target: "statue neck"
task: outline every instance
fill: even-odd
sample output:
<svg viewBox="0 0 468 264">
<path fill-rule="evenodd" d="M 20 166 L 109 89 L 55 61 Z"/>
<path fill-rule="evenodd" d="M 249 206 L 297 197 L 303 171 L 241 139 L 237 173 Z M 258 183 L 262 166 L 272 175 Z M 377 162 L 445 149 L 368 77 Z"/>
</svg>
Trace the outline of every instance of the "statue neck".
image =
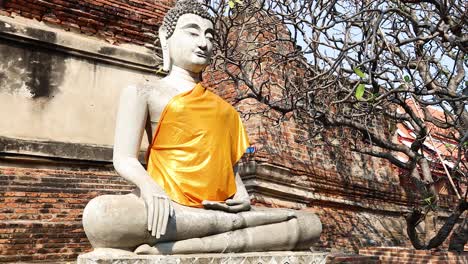
<svg viewBox="0 0 468 264">
<path fill-rule="evenodd" d="M 195 85 L 201 81 L 201 73 L 192 72 L 179 67 L 174 65 L 173 64 L 169 73 L 164 79 L 167 82 L 171 83 L 171 85 L 174 85 L 179 92 L 183 92 L 191 90 Z"/>
</svg>

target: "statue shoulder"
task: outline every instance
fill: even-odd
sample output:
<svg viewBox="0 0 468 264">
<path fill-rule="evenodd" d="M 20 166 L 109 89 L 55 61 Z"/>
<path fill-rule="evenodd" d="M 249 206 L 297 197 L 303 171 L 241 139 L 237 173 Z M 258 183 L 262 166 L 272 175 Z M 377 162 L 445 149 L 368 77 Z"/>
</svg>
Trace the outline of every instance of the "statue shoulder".
<svg viewBox="0 0 468 264">
<path fill-rule="evenodd" d="M 124 88 L 123 93 L 124 94 L 128 94 L 126 95 L 132 94 L 138 97 L 139 99 L 147 101 L 151 99 L 153 97 L 158 96 L 161 92 L 160 85 L 161 87 L 160 81 L 155 81 L 157 82 L 143 82 L 132 84 L 129 85 Z"/>
<path fill-rule="evenodd" d="M 154 89 L 150 83 L 137 83 L 128 86 L 127 89 L 134 89 L 134 91 L 137 95 L 143 99 L 143 97 L 146 101 L 151 94 Z"/>
<path fill-rule="evenodd" d="M 126 97 L 129 99 L 131 99 L 127 97 L 142 99 L 146 97 L 148 93 L 146 88 L 141 86 L 140 84 L 130 84 L 122 88 L 120 95 L 122 96 L 120 97 Z"/>
</svg>

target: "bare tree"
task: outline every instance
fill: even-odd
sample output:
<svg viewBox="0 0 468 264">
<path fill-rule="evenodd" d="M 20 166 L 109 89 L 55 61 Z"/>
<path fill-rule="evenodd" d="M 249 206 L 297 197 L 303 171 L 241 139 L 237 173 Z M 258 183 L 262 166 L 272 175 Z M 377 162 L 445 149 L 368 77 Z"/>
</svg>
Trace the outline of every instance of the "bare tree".
<svg viewBox="0 0 468 264">
<path fill-rule="evenodd" d="M 334 128 L 344 127 L 351 131 L 345 136 L 353 151 L 388 160 L 406 172 L 403 177 L 413 183 L 418 192 L 419 201 L 407 218 L 407 232 L 415 249 L 428 249 L 440 246 L 446 239 L 467 208 L 466 189 L 456 184 L 466 182 L 467 173 L 468 125 L 467 99 L 468 95 L 468 3 L 462 0 L 385 0 L 370 1 L 344 0 L 340 1 L 316 0 L 265 0 L 259 1 L 205 0 L 216 16 L 216 24 L 218 28 L 217 49 L 211 71 L 224 72 L 224 77 L 214 81 L 234 83 L 237 87 L 236 100 L 254 98 L 282 116 L 293 111 L 314 138 Z M 450 214 L 442 228 L 430 239 L 422 241 L 415 229 L 429 211 L 437 210 L 439 195 L 434 185 L 435 166 L 442 166 L 445 176 L 458 200 L 458 204 L 452 204 Z M 394 139 L 395 127 L 401 123 L 410 129 L 413 137 L 409 144 L 405 145 Z M 466 244 L 466 223 L 460 229 L 461 245 Z M 435 141 L 446 145 L 445 150 L 431 149 Z"/>
</svg>

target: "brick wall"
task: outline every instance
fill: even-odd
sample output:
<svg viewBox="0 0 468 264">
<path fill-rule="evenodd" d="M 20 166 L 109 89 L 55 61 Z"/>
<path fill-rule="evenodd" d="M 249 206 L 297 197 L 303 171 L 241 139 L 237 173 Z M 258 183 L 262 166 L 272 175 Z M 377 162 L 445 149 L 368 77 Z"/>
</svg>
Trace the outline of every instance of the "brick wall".
<svg viewBox="0 0 468 264">
<path fill-rule="evenodd" d="M 91 247 L 84 233 L 81 223 L 82 212 L 87 202 L 94 197 L 103 194 L 121 194 L 128 193 L 133 187 L 115 173 L 109 165 L 101 166 L 91 165 L 69 167 L 61 165 L 49 165 L 45 168 L 34 168 L 23 166 L 0 167 L 0 262 L 35 261 L 39 262 L 52 261 L 62 262 L 75 260 L 78 254 L 89 251 Z M 348 251 L 357 250 L 363 246 L 382 245 L 405 245 L 404 226 L 401 218 L 396 215 L 385 215 L 350 206 L 331 204 L 321 202 L 317 204 L 311 203 L 307 209 L 318 214 L 322 221 L 324 231 L 316 249 L 331 248 Z M 277 207 L 254 198 L 254 204 L 259 206 Z M 356 188 L 348 188 L 351 193 Z M 321 189 L 317 193 L 323 193 L 325 189 Z M 382 190 L 389 187 L 382 185 Z M 388 198 L 399 199 L 395 196 Z"/>
<path fill-rule="evenodd" d="M 319 251 L 326 251 L 356 253 L 360 249 L 364 247 L 375 246 L 391 246 L 412 247 L 406 236 L 404 230 L 406 226 L 403 219 L 397 213 L 391 214 L 387 212 L 377 212 L 377 210 L 367 210 L 357 207 L 327 203 L 323 203 L 311 204 L 304 210 L 312 212 L 318 215 L 322 223 L 322 234 L 319 241 L 315 244 L 313 249 Z M 265 207 L 276 207 L 278 206 L 254 200 L 253 202 L 256 206 Z"/>
<path fill-rule="evenodd" d="M 433 250 L 434 251 L 426 250 L 418 250 L 402 248 L 376 247 L 370 247 L 359 250 L 359 254 L 366 256 L 376 256 L 381 261 L 378 263 L 407 263 L 411 264 L 416 263 L 457 263 L 461 264 L 468 263 L 468 252 L 463 252 L 459 253 L 453 252 L 448 252 Z"/>
<path fill-rule="evenodd" d="M 317 200 L 306 205 L 319 215 L 324 225 L 324 231 L 318 247 L 352 250 L 371 245 L 405 245 L 407 241 L 404 232 L 404 220 L 396 214 L 390 214 L 382 209 L 385 202 L 401 205 L 408 205 L 404 191 L 399 187 L 397 173 L 387 162 L 358 155 L 347 150 L 344 143 L 339 147 L 324 146 L 317 141 L 306 141 L 308 133 L 299 123 L 294 115 L 284 116 L 281 123 L 276 123 L 278 113 L 267 111 L 267 107 L 251 99 L 236 102 L 235 98 L 240 90 L 229 82 L 214 86 L 215 81 L 224 78 L 223 73 L 210 71 L 205 77 L 207 86 L 235 105 L 243 114 L 244 121 L 251 141 L 258 149 L 253 158 L 260 163 L 264 162 L 291 169 L 291 174 L 281 180 L 294 183 L 300 186 L 312 186 L 321 196 L 357 202 L 362 200 L 371 201 L 373 206 L 363 208 L 338 202 L 328 203 Z M 115 173 L 110 165 L 49 165 L 45 167 L 28 164 L 0 167 L 0 262 L 35 261 L 73 261 L 79 253 L 91 249 L 80 224 L 83 207 L 91 198 L 103 194 L 122 194 L 130 191 L 131 186 Z M 154 42 L 154 38 L 143 33 L 155 33 L 163 15 L 173 1 L 113 0 L 71 0 L 67 1 L 55 0 L 0 0 L 0 15 L 13 16 L 17 15 L 45 22 L 49 25 L 100 38 L 111 43 L 132 43 L 141 45 Z M 278 81 L 283 78 L 274 72 L 270 71 L 261 77 Z M 258 205 L 275 207 L 279 205 L 256 199 Z M 267 91 L 273 96 L 283 96 L 281 92 L 273 88 Z M 267 60 L 266 65 L 273 65 L 275 60 Z M 279 50 L 285 47 L 275 46 Z"/>
<path fill-rule="evenodd" d="M 120 194 L 127 193 L 133 188 L 122 178 L 117 176 L 111 167 L 93 166 L 80 166 L 66 167 L 54 166 L 44 169 L 25 167 L 0 167 L 0 262 L 38 261 L 36 262 L 75 260 L 78 254 L 91 249 L 90 245 L 84 233 L 81 221 L 82 213 L 85 205 L 93 197 L 104 194 Z"/>
<path fill-rule="evenodd" d="M 219 59 L 215 65 L 211 65 L 204 73 L 204 85 L 232 104 L 241 114 L 252 145 L 256 146 L 257 152 L 253 155 L 255 160 L 289 168 L 299 175 L 320 175 L 314 171 L 331 171 L 344 182 L 371 179 L 376 182 L 399 182 L 398 171 L 388 161 L 352 152 L 348 142 L 352 134 L 344 128 L 329 129 L 325 134 L 326 140 L 334 144 L 327 144 L 324 139 L 314 139 L 308 128 L 314 122 L 311 118 L 299 115 L 297 111 L 285 113 L 274 107 L 285 108 L 303 98 L 306 92 L 300 87 L 308 87 L 312 84 L 305 82 L 312 77 L 299 64 L 284 58 L 294 57 L 295 47 L 291 42 L 276 40 L 290 38 L 283 24 L 275 18 L 266 17 L 261 12 L 252 17 L 248 16 L 239 18 L 242 31 L 237 30 L 235 22 L 227 38 L 236 38 L 238 44 L 224 52 L 230 54 L 229 60 L 224 61 Z M 380 121 L 374 120 L 374 129 L 379 129 L 387 138 L 391 138 L 384 119 Z M 237 76 L 249 75 L 249 81 L 255 86 L 249 88 L 242 78 Z M 327 97 L 317 88 L 315 92 L 315 97 Z M 250 92 L 255 98 L 248 96 Z M 226 74 L 228 70 L 232 75 Z"/>
<path fill-rule="evenodd" d="M 268 27 L 276 23 L 265 18 L 257 19 L 250 18 L 243 23 L 243 28 L 253 28 L 255 32 L 232 32 L 233 37 L 242 36 L 238 47 L 227 52 L 236 63 L 212 65 L 204 75 L 205 85 L 230 102 L 241 112 L 251 142 L 258 150 L 252 157 L 258 162 L 265 162 L 290 169 L 292 176 L 284 177 L 280 181 L 311 187 L 311 191 L 324 197 L 328 202 L 317 200 L 308 204 L 306 210 L 312 210 L 319 215 L 324 225 L 321 241 L 317 246 L 346 250 L 356 250 L 362 247 L 374 245 L 403 246 L 411 246 L 406 235 L 406 224 L 402 214 L 413 206 L 414 196 L 400 185 L 399 171 L 387 161 L 356 153 L 350 151 L 349 140 L 353 135 L 345 127 L 327 130 L 323 139 L 311 139 L 311 135 L 296 113 L 282 113 L 273 109 L 263 101 L 250 98 L 245 94 L 259 92 L 269 103 L 279 102 L 283 99 L 291 99 L 294 92 L 293 85 L 287 85 L 286 80 L 300 81 L 306 77 L 303 68 L 282 59 L 296 48 L 287 42 L 271 42 L 275 37 L 284 35 L 282 28 Z M 372 120 L 372 129 L 379 131 L 387 138 L 392 138 L 385 120 Z M 240 76 L 244 74 L 248 75 L 258 90 L 252 92 L 242 80 L 232 80 L 232 76 Z M 259 199 L 259 203 L 266 206 L 286 205 L 286 203 L 275 204 L 275 199 Z M 455 204 L 453 197 L 444 197 L 443 207 Z M 401 205 L 401 210 L 388 208 L 388 204 Z M 317 87 L 315 97 L 324 96 Z M 224 68 L 232 72 L 231 76 L 225 73 Z M 241 61 L 246 58 L 250 59 L 248 64 Z M 353 206 L 356 202 L 366 206 Z M 325 139 L 334 144 L 325 144 Z M 252 35 L 257 39 L 251 40 Z"/>
<path fill-rule="evenodd" d="M 39 164 L 32 166 L 23 164 L 0 167 L 0 262 L 17 262 L 21 261 L 41 263 L 47 261 L 59 262 L 74 261 L 79 254 L 92 249 L 84 233 L 81 223 L 83 209 L 91 198 L 104 194 L 126 194 L 134 188 L 115 173 L 110 164 L 106 165 L 93 164 L 73 165 L 50 164 L 46 166 Z M 322 221 L 323 231 L 320 241 L 316 244 L 317 250 L 330 249 L 356 252 L 360 248 L 367 246 L 409 246 L 404 230 L 405 226 L 404 220 L 396 213 L 389 213 L 387 205 L 406 204 L 405 197 L 401 189 L 391 185 L 372 186 L 372 181 L 344 185 L 340 185 L 334 174 L 322 174 L 322 180 L 314 183 L 315 193 L 330 198 L 367 202 L 367 208 L 318 200 L 309 202 L 306 209 L 316 213 Z M 258 206 L 276 207 L 280 205 L 263 200 L 263 195 L 256 194 L 252 202 Z"/>
<path fill-rule="evenodd" d="M 338 171 L 344 178 L 359 176 L 384 181 L 398 181 L 395 171 L 387 162 L 354 154 L 342 147 L 319 146 L 320 142 L 305 141 L 308 137 L 307 131 L 298 125 L 293 115 L 288 115 L 280 124 L 276 124 L 278 114 L 273 111 L 266 111 L 267 107 L 263 106 L 254 100 L 245 100 L 235 105 L 243 114 L 248 133 L 252 142 L 258 149 L 255 159 L 294 169 L 301 173 L 309 173 L 311 168 L 330 169 Z M 127 0 L 90 0 L 84 1 L 72 0 L 68 1 L 56 0 L 49 1 L 41 0 L 3 0 L 0 6 L 0 15 L 17 15 L 46 22 L 50 25 L 98 37 L 112 43 L 122 43 L 129 42 L 142 45 L 146 43 L 150 44 L 154 42 L 155 38 L 142 33 L 155 33 L 162 18 L 167 10 L 175 2 L 171 0 L 159 1 Z M 276 60 L 270 58 L 264 62 L 266 71 L 260 75 L 258 82 L 268 79 L 278 83 L 284 80 L 283 72 L 269 70 Z M 218 93 L 232 103 L 235 97 L 242 88 L 223 82 L 222 86 L 212 87 Z M 265 45 L 258 51 L 266 53 L 270 50 L 281 51 L 291 50 L 291 46 L 273 45 Z M 279 97 L 283 96 L 280 89 L 271 84 L 267 92 L 274 96 Z M 214 79 L 219 80 L 225 77 L 222 73 L 209 72 L 208 83 Z M 288 66 L 287 72 L 302 77 L 301 72 Z M 268 41 L 268 32 L 258 41 Z M 279 29 L 281 35 L 285 35 L 284 30 Z M 270 35 L 274 34 L 273 30 Z"/>
<path fill-rule="evenodd" d="M 20 16 L 41 21 L 51 26 L 59 27 L 69 31 L 74 31 L 103 39 L 111 43 L 131 43 L 142 45 L 146 43 L 153 44 L 155 39 L 154 36 L 144 34 L 149 33 L 154 34 L 157 30 L 164 15 L 174 2 L 173 0 L 163 0 L 159 1 L 145 0 L 2 0 L 0 3 L 0 15 L 9 16 Z"/>
</svg>

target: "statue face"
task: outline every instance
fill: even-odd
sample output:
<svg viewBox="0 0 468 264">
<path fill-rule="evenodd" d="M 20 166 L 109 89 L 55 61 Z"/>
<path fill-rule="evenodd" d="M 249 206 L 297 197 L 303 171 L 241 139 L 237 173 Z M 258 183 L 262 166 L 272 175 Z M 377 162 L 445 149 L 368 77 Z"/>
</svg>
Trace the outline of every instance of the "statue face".
<svg viewBox="0 0 468 264">
<path fill-rule="evenodd" d="M 198 73 L 202 71 L 210 62 L 211 56 L 212 56 L 214 31 L 212 22 L 197 15 L 193 14 L 185 14 L 180 16 L 173 34 L 168 40 L 168 44 L 169 52 L 172 64 L 187 70 Z"/>
</svg>

